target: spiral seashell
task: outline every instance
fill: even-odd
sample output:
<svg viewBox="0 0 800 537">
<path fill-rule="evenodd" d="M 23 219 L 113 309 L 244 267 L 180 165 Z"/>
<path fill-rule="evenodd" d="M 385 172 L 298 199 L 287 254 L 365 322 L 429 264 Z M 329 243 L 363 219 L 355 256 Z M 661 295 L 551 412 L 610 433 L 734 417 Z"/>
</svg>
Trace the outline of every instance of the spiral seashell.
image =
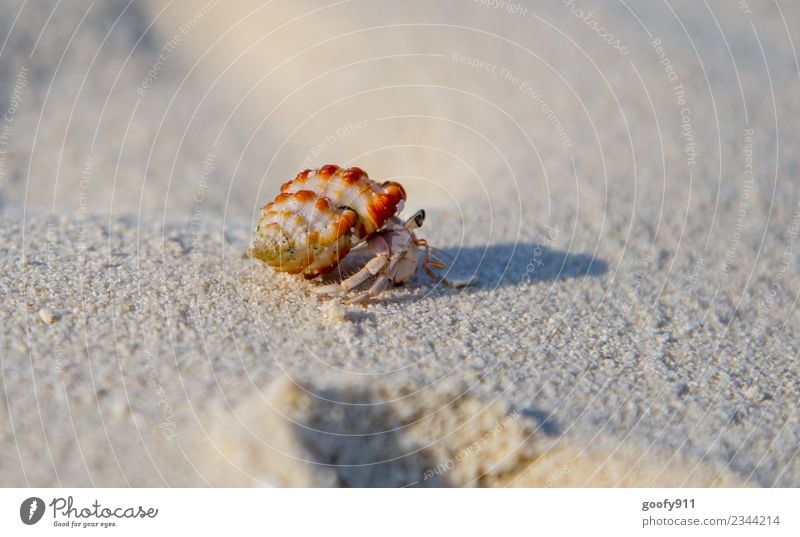
<svg viewBox="0 0 800 537">
<path fill-rule="evenodd" d="M 332 271 L 351 250 L 383 227 L 386 222 L 403 208 L 405 192 L 402 186 L 395 182 L 375 183 L 360 167 L 340 168 L 335 165 L 326 165 L 318 169 L 301 171 L 294 179 L 282 185 L 280 194 L 271 202 L 264 206 L 249 251 L 251 256 L 264 262 L 281 272 L 300 273 L 309 279 Z"/>
</svg>

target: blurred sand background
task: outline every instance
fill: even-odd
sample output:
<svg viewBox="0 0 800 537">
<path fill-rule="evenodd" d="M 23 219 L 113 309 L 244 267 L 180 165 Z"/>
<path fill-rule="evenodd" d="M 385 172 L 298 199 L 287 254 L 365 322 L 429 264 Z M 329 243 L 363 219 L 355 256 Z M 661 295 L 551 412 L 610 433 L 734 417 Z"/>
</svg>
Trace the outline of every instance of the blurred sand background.
<svg viewBox="0 0 800 537">
<path fill-rule="evenodd" d="M 0 485 L 225 485 L 711 485 L 799 486 L 800 480 L 798 289 L 800 67 L 795 44 L 800 37 L 800 5 L 794 2 L 679 2 L 309 1 L 52 2 L 6 1 L 0 24 L 0 291 L 3 301 L 0 323 Z M 422 236 L 453 256 L 452 271 L 478 278 L 472 287 L 455 291 L 422 276 L 366 308 L 334 306 L 308 294 L 308 284 L 243 258 L 258 209 L 299 169 L 330 163 L 362 166 L 374 179 L 398 179 L 409 191 L 408 209 L 429 211 Z"/>
</svg>

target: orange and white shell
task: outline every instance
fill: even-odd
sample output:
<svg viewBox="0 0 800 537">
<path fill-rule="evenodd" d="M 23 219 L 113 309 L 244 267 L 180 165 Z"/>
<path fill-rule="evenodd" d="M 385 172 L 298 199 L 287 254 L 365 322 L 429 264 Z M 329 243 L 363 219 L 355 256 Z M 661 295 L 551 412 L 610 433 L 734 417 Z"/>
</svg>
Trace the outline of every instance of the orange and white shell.
<svg viewBox="0 0 800 537">
<path fill-rule="evenodd" d="M 318 169 L 301 171 L 294 179 L 282 185 L 281 191 L 274 200 L 263 207 L 249 252 L 251 256 L 264 262 L 281 272 L 300 273 L 309 279 L 332 271 L 351 250 L 377 231 L 381 230 L 386 222 L 403 208 L 406 193 L 400 184 L 392 182 L 376 183 L 360 168 L 340 168 L 335 165 L 326 165 Z"/>
</svg>

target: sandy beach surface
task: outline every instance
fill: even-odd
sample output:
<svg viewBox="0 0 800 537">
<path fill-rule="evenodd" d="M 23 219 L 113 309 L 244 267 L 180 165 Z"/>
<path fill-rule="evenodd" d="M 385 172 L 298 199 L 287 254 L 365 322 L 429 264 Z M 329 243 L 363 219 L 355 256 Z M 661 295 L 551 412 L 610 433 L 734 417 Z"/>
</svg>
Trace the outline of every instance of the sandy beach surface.
<svg viewBox="0 0 800 537">
<path fill-rule="evenodd" d="M 564 2 L 321 2 L 190 1 L 180 2 L 55 2 L 9 1 L 0 23 L 0 386 L 0 484 L 4 486 L 617 486 L 800 486 L 800 314 L 800 196 L 799 5 L 792 2 Z M 475 280 L 459 290 L 422 274 L 362 308 L 315 296 L 303 279 L 278 273 L 245 255 L 260 207 L 301 169 L 330 163 L 364 168 L 374 180 L 399 180 L 409 192 L 406 213 L 427 209 L 423 237 L 445 253 L 449 273 Z"/>
</svg>

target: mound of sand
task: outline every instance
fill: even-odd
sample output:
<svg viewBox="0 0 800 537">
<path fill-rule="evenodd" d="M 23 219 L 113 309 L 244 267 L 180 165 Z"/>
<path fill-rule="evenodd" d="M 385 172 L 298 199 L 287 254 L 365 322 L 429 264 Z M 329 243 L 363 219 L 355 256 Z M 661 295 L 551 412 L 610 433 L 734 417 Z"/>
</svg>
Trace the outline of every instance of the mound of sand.
<svg viewBox="0 0 800 537">
<path fill-rule="evenodd" d="M 208 436 L 197 440 L 199 467 L 217 486 L 263 485 L 307 487 L 330 486 L 361 487 L 519 486 L 526 487 L 623 486 L 696 487 L 719 486 L 741 486 L 742 481 L 719 467 L 682 457 L 672 457 L 658 449 L 643 449 L 630 443 L 620 444 L 599 434 L 591 439 L 555 434 L 548 422 L 529 413 L 515 411 L 498 401 L 485 401 L 469 394 L 468 388 L 450 383 L 428 387 L 406 381 L 378 382 L 333 376 L 301 383 L 284 376 L 273 380 L 260 395 L 252 396 L 231 411 L 220 411 Z"/>
</svg>

